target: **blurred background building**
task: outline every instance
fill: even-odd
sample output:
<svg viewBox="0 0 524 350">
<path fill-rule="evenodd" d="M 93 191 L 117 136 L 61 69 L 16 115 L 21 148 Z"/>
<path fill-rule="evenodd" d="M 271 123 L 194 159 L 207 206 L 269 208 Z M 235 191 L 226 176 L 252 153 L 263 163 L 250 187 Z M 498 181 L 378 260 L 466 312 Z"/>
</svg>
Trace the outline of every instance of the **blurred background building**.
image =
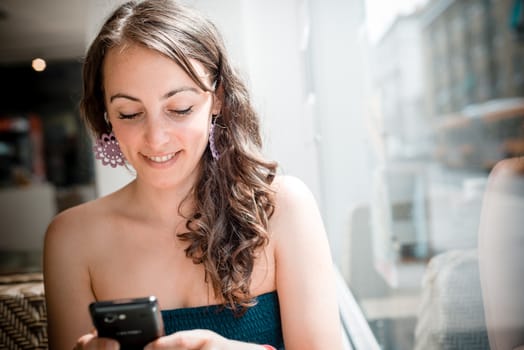
<svg viewBox="0 0 524 350">
<path fill-rule="evenodd" d="M 523 135 L 522 120 L 522 97 L 524 93 L 523 57 L 524 51 L 518 27 L 519 21 L 517 2 L 509 0 L 500 1 L 432 1 L 421 18 L 425 45 L 424 49 L 427 69 L 428 85 L 426 92 L 428 107 L 428 117 L 432 119 L 437 140 L 437 155 L 441 161 L 452 167 L 489 171 L 496 162 L 506 157 L 522 155 L 524 150 L 521 140 Z"/>
</svg>

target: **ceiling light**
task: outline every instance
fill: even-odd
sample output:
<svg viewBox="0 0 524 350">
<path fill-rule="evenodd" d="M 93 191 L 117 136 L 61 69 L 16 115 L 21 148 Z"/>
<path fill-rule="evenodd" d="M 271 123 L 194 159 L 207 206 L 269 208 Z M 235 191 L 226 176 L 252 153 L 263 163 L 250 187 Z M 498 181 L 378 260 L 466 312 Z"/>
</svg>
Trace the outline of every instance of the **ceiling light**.
<svg viewBox="0 0 524 350">
<path fill-rule="evenodd" d="M 40 72 L 44 71 L 46 67 L 46 63 L 44 59 L 40 58 L 34 58 L 32 62 L 32 67 L 35 71 Z"/>
</svg>

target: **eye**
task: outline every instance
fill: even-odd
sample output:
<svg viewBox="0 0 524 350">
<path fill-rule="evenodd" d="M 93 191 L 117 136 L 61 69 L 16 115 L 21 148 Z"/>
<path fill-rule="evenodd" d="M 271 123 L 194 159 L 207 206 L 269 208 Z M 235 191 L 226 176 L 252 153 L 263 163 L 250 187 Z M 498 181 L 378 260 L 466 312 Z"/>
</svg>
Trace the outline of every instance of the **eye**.
<svg viewBox="0 0 524 350">
<path fill-rule="evenodd" d="M 191 106 L 185 109 L 169 109 L 168 112 L 177 116 L 184 116 L 189 114 L 192 112 L 193 106 Z"/>
<path fill-rule="evenodd" d="M 119 113 L 119 118 L 122 119 L 133 119 L 139 115 L 141 114 L 139 113 L 135 113 L 127 114 Z"/>
</svg>

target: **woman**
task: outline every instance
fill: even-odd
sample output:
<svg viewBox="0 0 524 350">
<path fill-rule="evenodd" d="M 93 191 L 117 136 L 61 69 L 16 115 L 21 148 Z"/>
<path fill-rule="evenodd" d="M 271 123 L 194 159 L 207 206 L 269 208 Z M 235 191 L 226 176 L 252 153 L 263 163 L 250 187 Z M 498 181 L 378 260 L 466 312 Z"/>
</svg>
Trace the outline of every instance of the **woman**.
<svg viewBox="0 0 524 350">
<path fill-rule="evenodd" d="M 95 301 L 156 295 L 161 306 L 167 335 L 151 343 L 150 349 L 267 349 L 273 347 L 291 349 L 341 349 L 341 336 L 330 253 L 322 222 L 312 195 L 299 180 L 276 174 L 276 164 L 262 158 L 258 119 L 252 107 L 245 87 L 229 64 L 221 39 L 214 26 L 200 15 L 169 0 L 150 0 L 123 4 L 109 17 L 88 51 L 84 66 L 84 92 L 80 107 L 87 123 L 98 138 L 97 157 L 110 166 L 127 163 L 136 171 L 136 178 L 123 188 L 109 195 L 65 211 L 55 218 L 46 232 L 44 267 L 50 345 L 51 349 L 78 349 L 118 348 L 116 341 L 96 337 L 87 309 L 88 304 Z M 201 314 L 202 309 L 215 311 Z"/>
</svg>

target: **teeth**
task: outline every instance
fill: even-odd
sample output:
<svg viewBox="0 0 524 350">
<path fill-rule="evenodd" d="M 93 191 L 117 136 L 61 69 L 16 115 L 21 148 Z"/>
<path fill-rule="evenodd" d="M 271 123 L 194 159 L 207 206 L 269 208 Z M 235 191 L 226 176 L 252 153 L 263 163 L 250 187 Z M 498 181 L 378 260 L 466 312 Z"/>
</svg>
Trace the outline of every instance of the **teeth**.
<svg viewBox="0 0 524 350">
<path fill-rule="evenodd" d="M 158 163 L 162 163 L 168 161 L 174 157 L 175 153 L 172 153 L 167 155 L 161 156 L 148 156 L 147 158 L 152 161 Z"/>
</svg>

